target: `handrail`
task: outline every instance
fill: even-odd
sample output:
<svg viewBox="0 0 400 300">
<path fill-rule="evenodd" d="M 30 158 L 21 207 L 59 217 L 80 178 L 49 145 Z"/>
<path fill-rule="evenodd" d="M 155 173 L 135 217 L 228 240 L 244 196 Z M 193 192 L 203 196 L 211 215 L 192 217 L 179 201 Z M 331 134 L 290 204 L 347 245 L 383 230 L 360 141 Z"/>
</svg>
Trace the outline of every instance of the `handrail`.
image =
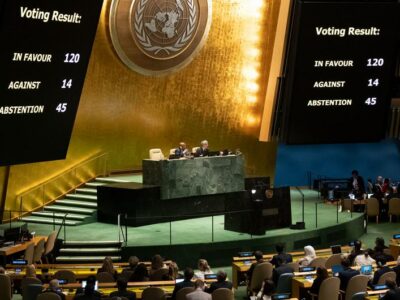
<svg viewBox="0 0 400 300">
<path fill-rule="evenodd" d="M 299 192 L 302 197 L 302 221 L 304 224 L 305 220 L 304 222 L 305 216 L 305 210 L 304 212 L 305 208 L 304 206 L 305 204 L 305 198 L 304 194 L 298 186 L 295 187 L 298 192 Z"/>
<path fill-rule="evenodd" d="M 84 183 L 100 175 L 107 176 L 108 174 L 108 168 L 107 163 L 108 157 L 108 153 L 101 153 L 89 159 L 79 163 L 65 170 L 61 173 L 51 178 L 44 181 L 38 185 L 27 190 L 20 194 L 16 195 L 16 201 L 19 202 L 20 207 L 20 211 L 19 216 L 12 218 L 17 219 L 21 217 L 26 214 L 22 211 L 29 211 L 29 212 L 38 210 L 48 204 L 58 199 L 67 193 L 71 192 Z M 46 195 L 46 187 L 51 184 L 64 177 L 72 175 L 75 182 L 68 189 L 63 191 L 59 191 L 59 194 L 52 196 L 50 200 L 46 201 L 45 199 Z M 101 168 L 96 167 L 90 170 L 91 171 L 90 175 L 83 180 L 77 176 L 77 170 L 86 166 L 88 167 L 91 163 L 96 162 L 96 161 L 101 162 Z M 23 199 L 31 194 L 34 199 L 39 199 L 39 205 L 37 205 L 31 209 L 25 209 Z M 40 196 L 36 196 L 36 194 L 40 194 Z"/>
<path fill-rule="evenodd" d="M 65 243 L 67 239 L 66 236 L 66 224 L 65 226 L 67 215 L 68 217 L 68 213 L 66 213 L 63 218 L 62 222 L 57 233 L 56 239 L 58 239 L 61 229 L 64 228 L 64 241 Z"/>
</svg>

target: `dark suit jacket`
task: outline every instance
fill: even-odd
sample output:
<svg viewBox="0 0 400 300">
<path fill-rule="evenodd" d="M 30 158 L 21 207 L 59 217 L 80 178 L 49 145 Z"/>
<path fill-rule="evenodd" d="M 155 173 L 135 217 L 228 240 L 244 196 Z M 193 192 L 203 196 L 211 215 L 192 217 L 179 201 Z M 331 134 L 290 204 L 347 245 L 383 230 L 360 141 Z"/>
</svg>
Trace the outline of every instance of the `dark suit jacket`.
<svg viewBox="0 0 400 300">
<path fill-rule="evenodd" d="M 396 274 L 396 282 L 399 287 L 400 279 L 400 265 L 397 266 L 392 268 L 392 269 Z"/>
<path fill-rule="evenodd" d="M 359 271 L 351 269 L 352 268 L 348 268 L 339 273 L 340 285 L 340 289 L 344 291 L 346 291 L 347 285 L 351 278 L 357 275 L 359 275 Z"/>
<path fill-rule="evenodd" d="M 172 300 L 176 299 L 176 295 L 179 290 L 186 287 L 194 287 L 194 283 L 191 281 L 183 280 L 185 281 L 176 284 L 171 297 Z"/>
<path fill-rule="evenodd" d="M 229 281 L 225 281 L 223 282 L 214 282 L 209 286 L 211 287 L 205 291 L 211 294 L 216 290 L 220 288 L 223 288 L 232 289 L 233 286 L 231 282 Z"/>
<path fill-rule="evenodd" d="M 316 277 L 310 289 L 310 292 L 314 294 L 317 294 L 318 295 L 320 288 L 321 285 L 324 279 Z"/>
<path fill-rule="evenodd" d="M 178 147 L 179 148 L 176 148 L 175 152 L 175 156 L 183 157 L 184 155 L 184 150 Z"/>
<path fill-rule="evenodd" d="M 202 156 L 208 156 L 209 152 L 209 150 L 208 149 L 204 149 L 201 147 L 199 147 L 196 151 L 196 155 L 197 157 Z"/>
<path fill-rule="evenodd" d="M 109 297 L 111 298 L 114 297 L 124 297 L 128 299 L 129 300 L 136 300 L 136 294 L 134 292 L 130 291 L 114 291 L 116 292 L 112 292 Z"/>
<path fill-rule="evenodd" d="M 279 278 L 282 274 L 287 273 L 293 273 L 293 269 L 290 267 L 286 265 L 280 265 L 282 266 L 273 269 L 273 280 L 276 286 L 278 283 Z"/>
<path fill-rule="evenodd" d="M 277 266 L 278 258 L 280 257 L 284 263 L 291 263 L 292 261 L 292 256 L 291 254 L 283 253 L 279 253 L 281 254 L 274 255 L 270 262 L 272 264 L 276 267 Z"/>
<path fill-rule="evenodd" d="M 372 281 L 372 285 L 376 285 L 377 284 L 379 280 L 382 275 L 388 272 L 390 272 L 393 270 L 386 266 L 385 266 L 381 268 L 376 271 L 375 270 L 374 276 Z"/>
<path fill-rule="evenodd" d="M 396 288 L 396 289 L 389 290 L 382 299 L 383 300 L 399 300 L 400 298 L 400 288 Z"/>
</svg>

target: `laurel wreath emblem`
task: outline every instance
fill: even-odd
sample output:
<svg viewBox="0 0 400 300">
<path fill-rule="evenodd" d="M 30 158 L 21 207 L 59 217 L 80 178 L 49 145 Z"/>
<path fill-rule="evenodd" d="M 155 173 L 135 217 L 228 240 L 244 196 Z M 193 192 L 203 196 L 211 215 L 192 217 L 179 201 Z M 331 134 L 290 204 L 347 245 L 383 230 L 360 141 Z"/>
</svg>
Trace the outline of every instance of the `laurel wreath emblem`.
<svg viewBox="0 0 400 300">
<path fill-rule="evenodd" d="M 135 33 L 139 43 L 141 44 L 146 51 L 154 53 L 155 56 L 162 51 L 166 52 L 167 55 L 169 55 L 173 52 L 177 52 L 181 50 L 187 43 L 191 38 L 196 28 L 197 12 L 196 6 L 194 4 L 193 0 L 186 0 L 189 7 L 189 20 L 185 30 L 181 37 L 177 40 L 173 46 L 168 46 L 164 47 L 153 45 L 150 39 L 147 35 L 145 31 L 143 18 L 146 5 L 149 0 L 140 0 L 140 3 L 135 13 L 134 24 Z"/>
</svg>

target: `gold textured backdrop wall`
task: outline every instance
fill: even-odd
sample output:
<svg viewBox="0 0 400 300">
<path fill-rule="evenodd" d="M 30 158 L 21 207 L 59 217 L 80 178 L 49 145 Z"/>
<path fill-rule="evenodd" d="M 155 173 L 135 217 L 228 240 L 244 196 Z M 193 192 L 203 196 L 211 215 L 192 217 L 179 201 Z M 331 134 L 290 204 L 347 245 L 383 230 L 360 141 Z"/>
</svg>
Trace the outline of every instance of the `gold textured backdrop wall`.
<svg viewBox="0 0 400 300">
<path fill-rule="evenodd" d="M 162 77 L 147 77 L 134 73 L 121 63 L 111 45 L 108 26 L 108 16 L 110 1 L 106 0 L 102 12 L 67 158 L 65 161 L 60 161 L 14 166 L 11 169 L 7 195 L 6 209 L 17 209 L 16 195 L 98 152 L 106 152 L 110 154 L 109 166 L 111 170 L 140 169 L 142 159 L 148 157 L 149 148 L 162 148 L 165 155 L 181 141 L 186 141 L 190 147 L 197 146 L 202 139 L 208 139 L 212 150 L 240 148 L 246 157 L 247 163 L 246 170 L 248 174 L 274 176 L 276 144 L 258 142 L 261 117 L 266 90 L 276 24 L 280 0 L 213 0 L 213 18 L 209 37 L 204 47 L 189 66 L 175 74 Z"/>
</svg>

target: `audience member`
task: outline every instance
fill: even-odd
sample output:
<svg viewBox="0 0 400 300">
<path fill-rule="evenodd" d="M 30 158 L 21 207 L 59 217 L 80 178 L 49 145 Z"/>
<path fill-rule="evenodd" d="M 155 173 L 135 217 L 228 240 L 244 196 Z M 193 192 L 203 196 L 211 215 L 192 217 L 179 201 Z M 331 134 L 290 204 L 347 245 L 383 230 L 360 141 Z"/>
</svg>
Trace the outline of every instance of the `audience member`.
<svg viewBox="0 0 400 300">
<path fill-rule="evenodd" d="M 199 279 L 197 279 L 194 284 L 195 291 L 190 293 L 186 295 L 186 299 L 189 300 L 210 300 L 212 299 L 211 295 L 205 292 L 204 293 L 205 284 L 203 280 Z"/>
<path fill-rule="evenodd" d="M 49 284 L 48 288 L 44 291 L 45 293 L 49 292 L 57 294 L 61 299 L 61 300 L 65 300 L 65 295 L 63 294 L 61 289 L 59 285 L 59 281 L 56 279 L 52 279 L 49 283 Z"/>
<path fill-rule="evenodd" d="M 36 271 L 36 269 L 34 265 L 33 264 L 26 266 L 25 277 L 30 278 L 37 278 Z"/>
<path fill-rule="evenodd" d="M 256 260 L 256 262 L 252 263 L 252 264 L 247 272 L 247 277 L 249 284 L 250 285 L 253 273 L 254 270 L 257 265 L 264 262 L 263 257 L 263 253 L 260 251 L 255 251 L 254 255 Z"/>
<path fill-rule="evenodd" d="M 130 256 L 128 261 L 129 265 L 126 269 L 131 271 L 135 271 L 135 270 L 139 263 L 139 258 L 136 256 Z"/>
<path fill-rule="evenodd" d="M 113 292 L 110 294 L 110 298 L 117 297 L 124 297 L 128 299 L 129 300 L 134 300 L 136 299 L 136 295 L 134 292 L 130 291 L 127 290 L 127 281 L 122 278 L 119 278 L 117 281 L 117 286 L 118 290 Z"/>
<path fill-rule="evenodd" d="M 385 249 L 386 251 L 388 248 L 385 244 L 385 242 L 383 238 L 381 237 L 377 237 L 375 241 L 375 246 L 373 255 L 372 255 L 375 260 L 377 261 L 383 258 L 387 261 L 392 261 L 395 259 L 389 254 L 385 253 Z"/>
<path fill-rule="evenodd" d="M 151 264 L 150 273 L 149 271 L 150 276 L 154 273 L 160 270 L 161 269 L 166 269 L 168 268 L 166 264 L 164 263 L 164 259 L 158 254 L 157 254 L 152 257 Z"/>
<path fill-rule="evenodd" d="M 397 261 L 397 265 L 392 269 L 396 274 L 396 281 L 398 286 L 400 286 L 400 256 L 398 256 Z"/>
<path fill-rule="evenodd" d="M 277 261 L 279 257 L 280 258 L 282 263 L 288 263 L 292 262 L 292 257 L 291 255 L 284 252 L 284 248 L 283 244 L 278 244 L 275 246 L 277 254 L 273 256 L 273 257 L 270 262 L 272 264 L 276 267 L 278 265 Z"/>
<path fill-rule="evenodd" d="M 354 261 L 354 265 L 357 266 L 371 265 L 375 263 L 375 260 L 371 257 L 372 251 L 371 249 L 368 249 L 364 251 L 364 253 L 357 256 L 356 257 Z"/>
<path fill-rule="evenodd" d="M 278 256 L 276 259 L 276 266 L 273 270 L 273 281 L 277 286 L 279 278 L 282 274 L 289 273 L 293 273 L 293 269 L 287 265 L 285 261 L 283 261 L 283 258 Z"/>
<path fill-rule="evenodd" d="M 111 257 L 107 256 L 103 261 L 103 263 L 102 267 L 98 269 L 97 273 L 98 273 L 106 272 L 110 274 L 115 278 L 113 279 L 117 279 L 118 274 L 116 270 L 114 268 L 113 263 Z"/>
<path fill-rule="evenodd" d="M 194 275 L 193 269 L 189 268 L 186 268 L 184 272 L 184 279 L 182 282 L 178 283 L 177 282 L 173 291 L 171 299 L 173 300 L 177 298 L 176 297 L 177 292 L 183 288 L 188 287 L 193 287 L 194 285 L 193 281 L 192 283 L 192 277 L 193 279 Z"/>
<path fill-rule="evenodd" d="M 392 271 L 392 269 L 387 266 L 386 267 L 386 262 L 385 258 L 381 257 L 379 261 L 377 261 L 377 265 L 378 269 L 375 272 L 373 278 L 371 282 L 372 285 L 376 285 L 378 282 L 381 276 L 386 273 Z"/>
<path fill-rule="evenodd" d="M 78 288 L 75 295 L 74 300 L 99 300 L 102 298 L 102 294 L 95 290 L 96 281 L 96 277 L 94 276 L 89 276 L 86 281 L 86 285 L 84 289 L 80 288 Z"/>
<path fill-rule="evenodd" d="M 211 294 L 216 290 L 220 288 L 224 288 L 231 289 L 233 288 L 233 286 L 231 282 L 226 280 L 227 278 L 227 273 L 221 270 L 217 272 L 217 282 L 213 282 L 210 286 L 206 291 Z"/>
<path fill-rule="evenodd" d="M 147 268 L 145 264 L 143 263 L 139 263 L 134 272 L 131 276 L 129 280 L 129 281 L 138 282 L 149 281 L 149 276 Z"/>
<path fill-rule="evenodd" d="M 351 278 L 357 275 L 359 275 L 359 271 L 355 270 L 354 270 L 350 267 L 351 265 L 350 260 L 347 258 L 342 258 L 341 264 L 343 267 L 343 271 L 339 272 L 340 285 L 340 289 L 343 291 L 346 291 L 347 285 Z"/>
<path fill-rule="evenodd" d="M 179 268 L 176 262 L 171 262 L 168 267 L 168 273 L 165 279 L 166 280 L 175 280 L 182 277 L 180 273 L 179 275 Z"/>
<path fill-rule="evenodd" d="M 275 286 L 273 281 L 269 280 L 265 280 L 262 285 L 260 292 L 257 295 L 256 299 L 259 300 L 269 300 L 273 299 L 271 297 L 275 290 Z"/>
<path fill-rule="evenodd" d="M 320 287 L 323 281 L 328 278 L 328 273 L 327 269 L 322 267 L 318 267 L 316 271 L 316 273 L 317 277 L 314 280 L 312 285 L 310 289 L 310 293 L 318 295 L 319 293 Z"/>
<path fill-rule="evenodd" d="M 301 266 L 308 266 L 312 260 L 316 258 L 316 256 L 315 249 L 311 246 L 309 245 L 304 247 L 305 257 L 300 259 L 298 262 Z"/>
<path fill-rule="evenodd" d="M 208 260 L 203 259 L 199 259 L 198 263 L 198 267 L 199 271 L 195 273 L 195 277 L 199 279 L 203 279 L 204 281 L 204 275 L 207 274 L 213 274 L 213 272 L 210 267 L 207 261 Z"/>
<path fill-rule="evenodd" d="M 389 290 L 386 293 L 381 299 L 384 300 L 399 300 L 400 298 L 400 288 L 397 287 L 395 282 L 391 280 L 387 280 L 386 283 L 387 286 Z"/>
<path fill-rule="evenodd" d="M 354 263 L 355 258 L 359 255 L 363 254 L 364 253 L 361 248 L 362 246 L 362 245 L 361 241 L 358 240 L 354 242 L 354 247 L 349 256 L 348 257 L 349 261 L 350 260 L 351 265 L 355 264 Z"/>
</svg>

